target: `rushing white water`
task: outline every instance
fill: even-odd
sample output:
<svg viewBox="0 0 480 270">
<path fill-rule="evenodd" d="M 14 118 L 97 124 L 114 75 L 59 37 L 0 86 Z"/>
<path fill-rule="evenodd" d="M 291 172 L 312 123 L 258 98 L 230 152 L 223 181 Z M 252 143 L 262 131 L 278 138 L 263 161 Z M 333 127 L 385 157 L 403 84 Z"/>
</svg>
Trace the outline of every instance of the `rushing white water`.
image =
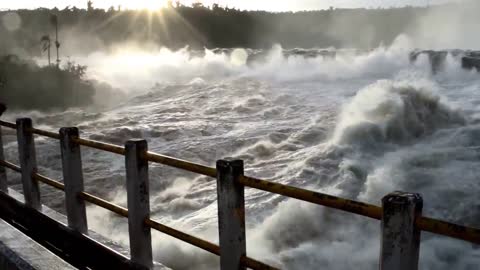
<svg viewBox="0 0 480 270">
<path fill-rule="evenodd" d="M 90 77 L 108 82 L 126 94 L 125 101 L 107 109 L 92 108 L 71 110 L 63 113 L 9 112 L 7 119 L 20 114 L 31 116 L 38 127 L 53 130 L 63 126 L 79 126 L 84 137 L 121 144 L 130 138 L 146 138 L 152 151 L 213 166 L 216 160 L 226 156 L 242 158 L 246 164 L 246 174 L 282 183 L 376 204 L 389 192 L 398 190 L 422 193 L 424 200 L 424 211 L 426 215 L 480 228 L 480 205 L 477 199 L 480 189 L 478 184 L 480 148 L 480 77 L 477 73 L 463 70 L 456 59 L 448 57 L 444 71 L 432 75 L 426 57 L 413 64 L 409 64 L 406 38 L 401 38 L 394 46 L 356 55 L 348 52 L 339 53 L 335 59 L 323 57 L 283 56 L 280 46 L 272 48 L 261 60 L 248 62 L 246 50 L 237 50 L 232 53 L 216 53 L 208 51 L 198 57 L 187 49 L 174 52 L 165 49 L 147 53 L 130 49 L 109 54 L 95 53 L 86 58 L 74 58 L 80 63 L 89 65 Z M 246 189 L 247 248 L 249 255 L 285 269 L 372 269 L 377 267 L 380 237 L 379 222 L 251 189 Z M 160 222 L 213 241 L 217 241 L 217 209 L 215 180 L 152 164 L 150 171 L 152 214 Z M 121 157 L 83 148 L 86 190 L 122 205 L 126 204 L 124 163 Z M 476 269 L 480 260 L 480 251 L 469 243 L 422 233 L 421 269 Z M 200 250 L 155 232 L 153 243 L 157 260 L 175 269 L 216 269 L 219 259 Z M 126 221 L 90 205 L 88 212 L 90 227 L 118 241 L 128 244 Z M 41 173 L 61 179 L 58 144 L 39 137 L 37 145 Z M 49 205 L 62 210 L 62 195 L 46 187 L 43 199 Z M 8 159 L 17 160 L 14 133 L 6 133 Z M 12 183 L 18 188 L 18 180 L 11 174 Z"/>
</svg>

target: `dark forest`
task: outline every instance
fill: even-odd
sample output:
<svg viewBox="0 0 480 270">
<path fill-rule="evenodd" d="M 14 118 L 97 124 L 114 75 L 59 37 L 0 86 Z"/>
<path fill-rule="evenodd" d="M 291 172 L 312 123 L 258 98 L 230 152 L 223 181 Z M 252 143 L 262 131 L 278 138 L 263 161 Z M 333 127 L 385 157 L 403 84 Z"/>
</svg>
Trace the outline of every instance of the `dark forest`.
<svg viewBox="0 0 480 270">
<path fill-rule="evenodd" d="M 52 34 L 53 29 L 49 18 L 53 15 L 58 16 L 60 36 L 64 41 L 63 47 L 69 52 L 85 53 L 127 42 L 133 42 L 143 46 L 165 46 L 171 48 L 178 48 L 186 46 L 197 49 L 208 48 L 230 48 L 234 47 L 267 48 L 276 43 L 282 44 L 284 48 L 300 47 L 304 48 L 325 47 L 370 49 L 383 44 L 388 45 L 401 33 L 408 34 L 415 31 L 415 26 L 418 20 L 433 10 L 448 17 L 449 10 L 460 4 L 452 4 L 430 7 L 409 7 L 386 9 L 336 9 L 332 7 L 328 10 L 274 13 L 259 11 L 247 11 L 215 5 L 207 7 L 199 3 L 189 6 L 171 3 L 168 7 L 154 12 L 146 10 L 124 10 L 120 7 L 112 7 L 106 10 L 95 8 L 95 3 L 90 2 L 87 9 L 68 7 L 62 10 L 54 9 L 18 10 L 14 12 L 20 16 L 21 28 L 16 31 L 9 31 L 0 23 L 0 54 L 10 53 L 13 48 L 17 54 L 38 55 L 41 51 L 40 40 L 42 36 Z M 477 8 L 469 8 L 465 6 L 479 4 L 474 2 L 464 3 L 464 17 L 475 16 Z"/>
</svg>

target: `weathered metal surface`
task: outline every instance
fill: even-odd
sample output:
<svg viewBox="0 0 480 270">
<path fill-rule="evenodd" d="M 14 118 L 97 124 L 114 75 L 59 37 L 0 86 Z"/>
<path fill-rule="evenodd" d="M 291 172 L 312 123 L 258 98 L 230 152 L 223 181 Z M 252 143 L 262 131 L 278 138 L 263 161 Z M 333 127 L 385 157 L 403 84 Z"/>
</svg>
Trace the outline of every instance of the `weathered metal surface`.
<svg viewBox="0 0 480 270">
<path fill-rule="evenodd" d="M 95 205 L 111 211 L 119 215 L 124 217 L 128 217 L 128 210 L 125 208 L 114 204 L 86 192 L 82 192 L 78 194 L 81 199 L 86 201 Z M 57 181 L 37 173 L 33 177 L 38 181 L 60 190 L 65 190 L 65 185 Z M 2 163 L 0 160 L 0 165 Z"/>
<path fill-rule="evenodd" d="M 149 152 L 148 151 L 147 156 L 148 160 L 153 162 L 162 164 L 195 173 L 207 176 L 214 177 L 214 179 L 217 175 L 217 172 L 215 168 L 213 168 L 206 166 L 190 162 L 183 160 L 170 157 Z"/>
<path fill-rule="evenodd" d="M 198 164 L 193 163 L 179 159 L 174 158 L 158 154 L 149 152 L 145 154 L 147 160 L 153 162 L 162 164 L 181 169 L 192 172 L 212 177 L 216 177 L 216 170 L 210 167 Z M 78 144 L 100 150 L 102 150 L 116 154 L 125 155 L 125 148 L 121 146 L 95 141 L 78 138 L 72 140 Z"/>
<path fill-rule="evenodd" d="M 109 152 L 122 155 L 125 155 L 125 148 L 121 146 L 106 143 L 90 140 L 88 140 L 80 138 L 76 138 L 72 140 L 72 141 L 80 145 L 92 148 Z"/>
<path fill-rule="evenodd" d="M 415 225 L 415 220 L 422 215 L 423 201 L 420 195 L 416 194 L 400 192 L 395 192 L 386 196 L 382 199 L 383 211 L 382 224 L 381 222 L 382 235 L 380 261 L 380 270 L 418 270 L 421 231 Z"/>
<path fill-rule="evenodd" d="M 239 177 L 244 174 L 243 164 L 243 160 L 231 160 L 227 159 L 217 161 L 217 190 L 218 212 L 220 257 L 220 265 L 222 270 L 228 270 L 247 269 L 241 262 L 241 258 L 246 255 L 245 219 L 244 192 L 244 186 L 238 182 Z"/>
<path fill-rule="evenodd" d="M 20 166 L 22 171 L 21 175 L 25 200 L 27 205 L 35 209 L 40 210 L 41 208 L 40 195 L 40 191 L 38 186 L 38 182 L 33 179 L 33 176 L 37 171 L 36 154 L 33 134 L 27 131 L 32 128 L 32 120 L 28 118 L 17 119 L 16 124 L 17 128 L 18 150 L 19 154 Z"/>
<path fill-rule="evenodd" d="M 128 211 L 127 209 L 109 202 L 86 192 L 82 192 L 78 194 L 81 199 L 98 206 L 111 211 L 119 215 L 124 217 L 128 217 Z M 34 175 L 34 179 L 38 181 L 60 190 L 65 190 L 65 185 L 62 183 L 37 173 Z M 0 160 L 0 165 L 2 163 Z"/>
<path fill-rule="evenodd" d="M 250 177 L 245 176 L 241 176 L 238 181 L 244 185 L 250 187 L 270 192 L 305 201 L 348 212 L 380 220 L 382 215 L 382 208 L 377 206 L 341 198 L 321 193 L 276 183 Z"/>
<path fill-rule="evenodd" d="M 43 183 L 60 190 L 64 191 L 65 189 L 65 185 L 59 182 L 47 177 L 37 173 L 33 175 L 33 178 L 38 181 Z"/>
<path fill-rule="evenodd" d="M 37 242 L 47 247 L 73 266 L 83 269 L 88 266 L 91 269 L 146 269 L 146 268 L 133 263 L 126 257 L 83 234 L 76 232 L 36 210 L 25 205 L 4 193 L 0 191 L 0 200 L 2 207 L 0 207 L 0 217 L 20 230 Z"/>
<path fill-rule="evenodd" d="M 88 202 L 103 208 L 111 211 L 119 215 L 124 217 L 128 217 L 128 210 L 125 208 L 114 204 L 100 198 L 91 194 L 84 192 L 83 191 L 80 195 L 81 198 Z"/>
<path fill-rule="evenodd" d="M 36 134 L 41 136 L 48 137 L 54 139 L 60 140 L 61 139 L 61 135 L 58 133 L 56 133 L 48 131 L 33 128 L 26 131 Z"/>
<path fill-rule="evenodd" d="M 437 234 L 454 238 L 466 241 L 480 245 L 480 229 L 465 226 L 448 222 L 427 217 L 418 217 L 415 222 L 415 225 L 421 230 L 426 231 Z"/>
<path fill-rule="evenodd" d="M 21 173 L 21 168 L 18 166 L 14 164 L 4 160 L 0 160 L 0 166 L 11 169 L 11 170 Z"/>
<path fill-rule="evenodd" d="M 79 132 L 77 128 L 72 127 L 70 128 L 61 128 L 59 132 L 60 134 L 60 144 L 62 161 L 63 179 L 65 187 L 65 200 L 68 223 L 69 227 L 81 233 L 88 233 L 87 217 L 86 214 L 85 201 L 80 198 L 79 194 L 84 191 L 84 187 L 82 163 L 80 146 L 71 140 L 79 137 Z"/>
<path fill-rule="evenodd" d="M 162 224 L 150 219 L 145 220 L 145 224 L 153 229 L 171 236 L 182 241 L 202 249 L 206 251 L 216 255 L 220 255 L 220 247 L 215 244 L 188 234 Z M 245 266 L 251 269 L 260 270 L 273 270 L 278 269 L 251 258 L 245 256 L 241 258 L 241 263 Z"/>
<path fill-rule="evenodd" d="M 9 122 L 0 120 L 0 126 L 7 127 L 7 128 L 16 129 L 16 124 L 14 123 Z"/>
<path fill-rule="evenodd" d="M 149 219 L 145 220 L 145 224 L 151 228 L 171 236 L 175 238 L 183 241 L 197 247 L 216 255 L 220 255 L 220 249 L 218 245 L 212 243 L 202 239 L 193 236 L 175 229 L 162 224 L 156 221 Z"/>
<path fill-rule="evenodd" d="M 132 262 L 133 261 L 151 269 L 153 263 L 151 237 L 151 231 L 144 221 L 150 218 L 149 182 L 148 162 L 145 158 L 145 154 L 148 150 L 148 146 L 146 140 L 128 140 L 125 145 L 126 153 L 125 160 L 127 187 L 128 221 L 130 250 Z"/>
</svg>

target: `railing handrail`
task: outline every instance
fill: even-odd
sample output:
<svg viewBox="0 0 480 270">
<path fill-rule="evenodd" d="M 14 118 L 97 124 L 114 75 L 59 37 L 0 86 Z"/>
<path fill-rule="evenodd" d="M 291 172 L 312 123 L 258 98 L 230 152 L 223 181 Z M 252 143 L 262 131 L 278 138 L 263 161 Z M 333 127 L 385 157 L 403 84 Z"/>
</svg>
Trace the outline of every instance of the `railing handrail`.
<svg viewBox="0 0 480 270">
<path fill-rule="evenodd" d="M 169 235 L 173 237 L 193 245 L 216 255 L 220 255 L 220 250 L 219 246 L 215 244 L 180 231 L 157 222 L 157 221 L 150 219 L 145 219 L 145 224 L 149 227 Z M 80 197 L 86 201 L 110 211 L 120 216 L 128 218 L 128 209 L 102 199 L 87 192 L 81 192 Z M 58 181 L 37 173 L 36 172 L 33 176 L 36 180 L 62 191 L 65 191 L 65 185 Z M 252 267 L 255 269 L 276 269 L 263 263 L 251 258 L 245 256 L 242 260 L 247 267 Z M 3 166 L 20 173 L 20 166 L 4 160 L 0 160 L 0 166 Z"/>
<path fill-rule="evenodd" d="M 220 248 L 218 245 L 180 231 L 148 218 L 144 222 L 148 227 L 164 233 L 182 241 L 190 244 L 216 255 L 220 255 Z M 150 161 L 161 164 L 186 170 L 192 172 L 214 177 L 217 169 L 154 153 L 148 152 L 146 158 Z M 104 208 L 123 217 L 128 217 L 128 209 L 112 203 L 86 192 L 81 192 L 79 195 L 82 199 L 97 206 Z M 83 146 L 118 154 L 125 155 L 125 148 L 117 145 L 96 141 L 77 138 L 73 141 Z M 36 180 L 59 190 L 65 191 L 65 185 L 59 181 L 47 177 L 38 173 L 35 173 L 31 176 Z M 278 269 L 247 256 L 242 256 L 241 261 L 244 266 L 254 269 Z M 60 140 L 60 135 L 53 132 L 33 128 L 28 131 L 34 134 L 58 140 Z M 21 172 L 21 167 L 11 162 L 4 160 L 0 160 L 0 166 L 8 168 L 16 172 Z M 17 124 L 0 120 L 0 126 L 16 129 Z"/>
<path fill-rule="evenodd" d="M 145 219 L 145 223 L 148 227 L 152 228 L 200 248 L 216 255 L 220 255 L 220 250 L 219 246 L 207 241 L 193 236 L 157 222 L 157 221 L 150 219 Z M 128 209 L 102 199 L 96 196 L 86 192 L 81 192 L 80 197 L 86 201 L 115 213 L 120 216 L 128 218 Z M 33 176 L 37 180 L 55 188 L 64 191 L 65 185 L 58 181 L 57 181 L 37 173 Z M 248 257 L 242 259 L 244 260 L 246 266 L 255 266 L 253 265 L 261 266 L 261 269 L 274 269 L 258 261 Z M 15 171 L 19 171 L 20 167 L 11 163 L 0 161 L 0 166 L 8 163 L 8 168 L 14 168 Z"/>
<path fill-rule="evenodd" d="M 347 199 L 286 185 L 281 184 L 246 176 L 241 176 L 240 180 L 243 185 L 300 200 L 344 211 L 379 220 L 382 220 L 381 207 L 374 205 Z M 433 218 L 421 216 L 417 218 L 416 225 L 422 230 L 471 242 L 476 244 L 480 244 L 480 229 L 465 226 L 448 222 Z M 171 157 L 150 152 L 148 152 L 146 157 L 149 161 L 181 169 L 206 176 L 215 177 L 217 173 L 215 168 L 202 165 Z M 81 145 L 122 155 L 125 155 L 125 148 L 121 146 L 92 140 L 78 138 L 74 141 Z M 59 139 L 60 137 L 57 133 L 33 128 L 32 133 L 54 139 Z M 15 129 L 17 124 L 0 120 L 0 126 Z M 7 167 L 9 165 L 3 164 Z"/>
<path fill-rule="evenodd" d="M 318 192 L 246 176 L 240 175 L 238 180 L 241 185 L 296 199 L 363 216 L 382 221 L 382 207 L 353 200 L 346 199 Z M 461 225 L 423 216 L 416 216 L 414 223 L 417 229 L 474 243 L 480 245 L 480 229 Z M 144 158 L 148 161 L 169 166 L 210 177 L 217 177 L 217 169 L 207 166 L 172 157 L 151 152 L 146 152 Z M 149 227 L 161 231 L 181 240 L 218 255 L 220 254 L 219 246 L 204 240 L 192 236 L 161 224 L 153 220 L 149 219 L 144 222 Z M 117 145 L 78 137 L 71 140 L 80 145 L 117 154 L 126 155 L 125 147 Z M 128 217 L 128 209 L 113 204 L 86 192 L 79 194 L 84 200 L 109 210 L 121 216 Z M 32 177 L 36 180 L 64 191 L 65 186 L 60 182 L 36 173 Z M 275 269 L 270 266 L 245 256 L 241 258 L 245 266 L 257 269 Z M 26 131 L 34 134 L 60 140 L 60 133 L 33 128 Z M 0 167 L 5 167 L 20 172 L 21 167 L 5 160 L 0 160 Z M 17 124 L 0 120 L 0 126 L 16 129 Z"/>
</svg>

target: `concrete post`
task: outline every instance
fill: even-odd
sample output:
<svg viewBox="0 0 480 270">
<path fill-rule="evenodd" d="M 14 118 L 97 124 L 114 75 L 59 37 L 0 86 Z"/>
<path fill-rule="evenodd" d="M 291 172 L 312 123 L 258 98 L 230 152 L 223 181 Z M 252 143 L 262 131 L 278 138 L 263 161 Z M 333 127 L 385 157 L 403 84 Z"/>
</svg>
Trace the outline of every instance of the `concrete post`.
<svg viewBox="0 0 480 270">
<path fill-rule="evenodd" d="M 145 225 L 145 219 L 150 218 L 149 187 L 148 162 L 145 156 L 148 150 L 148 148 L 146 140 L 130 140 L 125 144 L 126 152 L 125 158 L 126 166 L 127 190 L 129 234 L 131 259 L 132 261 L 148 268 L 153 268 L 151 236 L 151 231 L 149 227 Z"/>
<path fill-rule="evenodd" d="M 71 127 L 69 128 L 65 127 L 60 129 L 60 142 L 62 161 L 63 175 L 63 179 L 65 186 L 65 200 L 68 223 L 69 227 L 81 233 L 86 234 L 88 233 L 88 229 L 85 202 L 79 196 L 80 193 L 84 191 L 84 187 L 82 163 L 80 146 L 71 140 L 79 137 L 79 130 L 75 127 Z"/>
<path fill-rule="evenodd" d="M 0 191 L 2 191 L 6 193 L 8 193 L 8 186 L 7 181 L 6 168 L 2 166 L 0 166 Z M 4 153 L 2 135 L 2 128 L 0 125 L 0 158 L 1 160 L 5 160 Z M 6 107 L 3 103 L 0 103 L 0 116 L 5 112 L 7 108 Z"/>
<path fill-rule="evenodd" d="M 38 182 L 33 178 L 33 174 L 37 172 L 36 155 L 33 133 L 29 132 L 32 128 L 32 120 L 29 118 L 22 118 L 16 120 L 17 128 L 18 149 L 21 168 L 21 175 L 23 186 L 23 190 L 26 204 L 34 209 L 41 210 L 40 193 Z"/>
<path fill-rule="evenodd" d="M 7 177 L 6 172 L 6 168 L 2 166 L 0 166 L 0 191 L 7 193 L 8 193 Z M 4 153 L 2 135 L 2 127 L 0 127 L 0 160 L 5 160 Z"/>
<path fill-rule="evenodd" d="M 247 269 L 242 265 L 240 260 L 242 256 L 246 256 L 245 218 L 244 195 L 244 186 L 238 183 L 238 178 L 244 173 L 243 160 L 236 160 L 226 159 L 224 160 L 218 160 L 216 165 L 217 171 L 217 187 L 218 209 L 219 234 L 220 254 L 220 266 L 221 270 L 234 270 Z"/>
<path fill-rule="evenodd" d="M 421 231 L 415 227 L 414 223 L 416 218 L 422 214 L 423 201 L 420 195 L 416 194 L 400 192 L 395 192 L 385 196 L 382 200 L 383 209 L 382 230 L 382 236 L 380 266 L 380 270 L 417 270 L 418 268 L 420 241 Z"/>
</svg>

